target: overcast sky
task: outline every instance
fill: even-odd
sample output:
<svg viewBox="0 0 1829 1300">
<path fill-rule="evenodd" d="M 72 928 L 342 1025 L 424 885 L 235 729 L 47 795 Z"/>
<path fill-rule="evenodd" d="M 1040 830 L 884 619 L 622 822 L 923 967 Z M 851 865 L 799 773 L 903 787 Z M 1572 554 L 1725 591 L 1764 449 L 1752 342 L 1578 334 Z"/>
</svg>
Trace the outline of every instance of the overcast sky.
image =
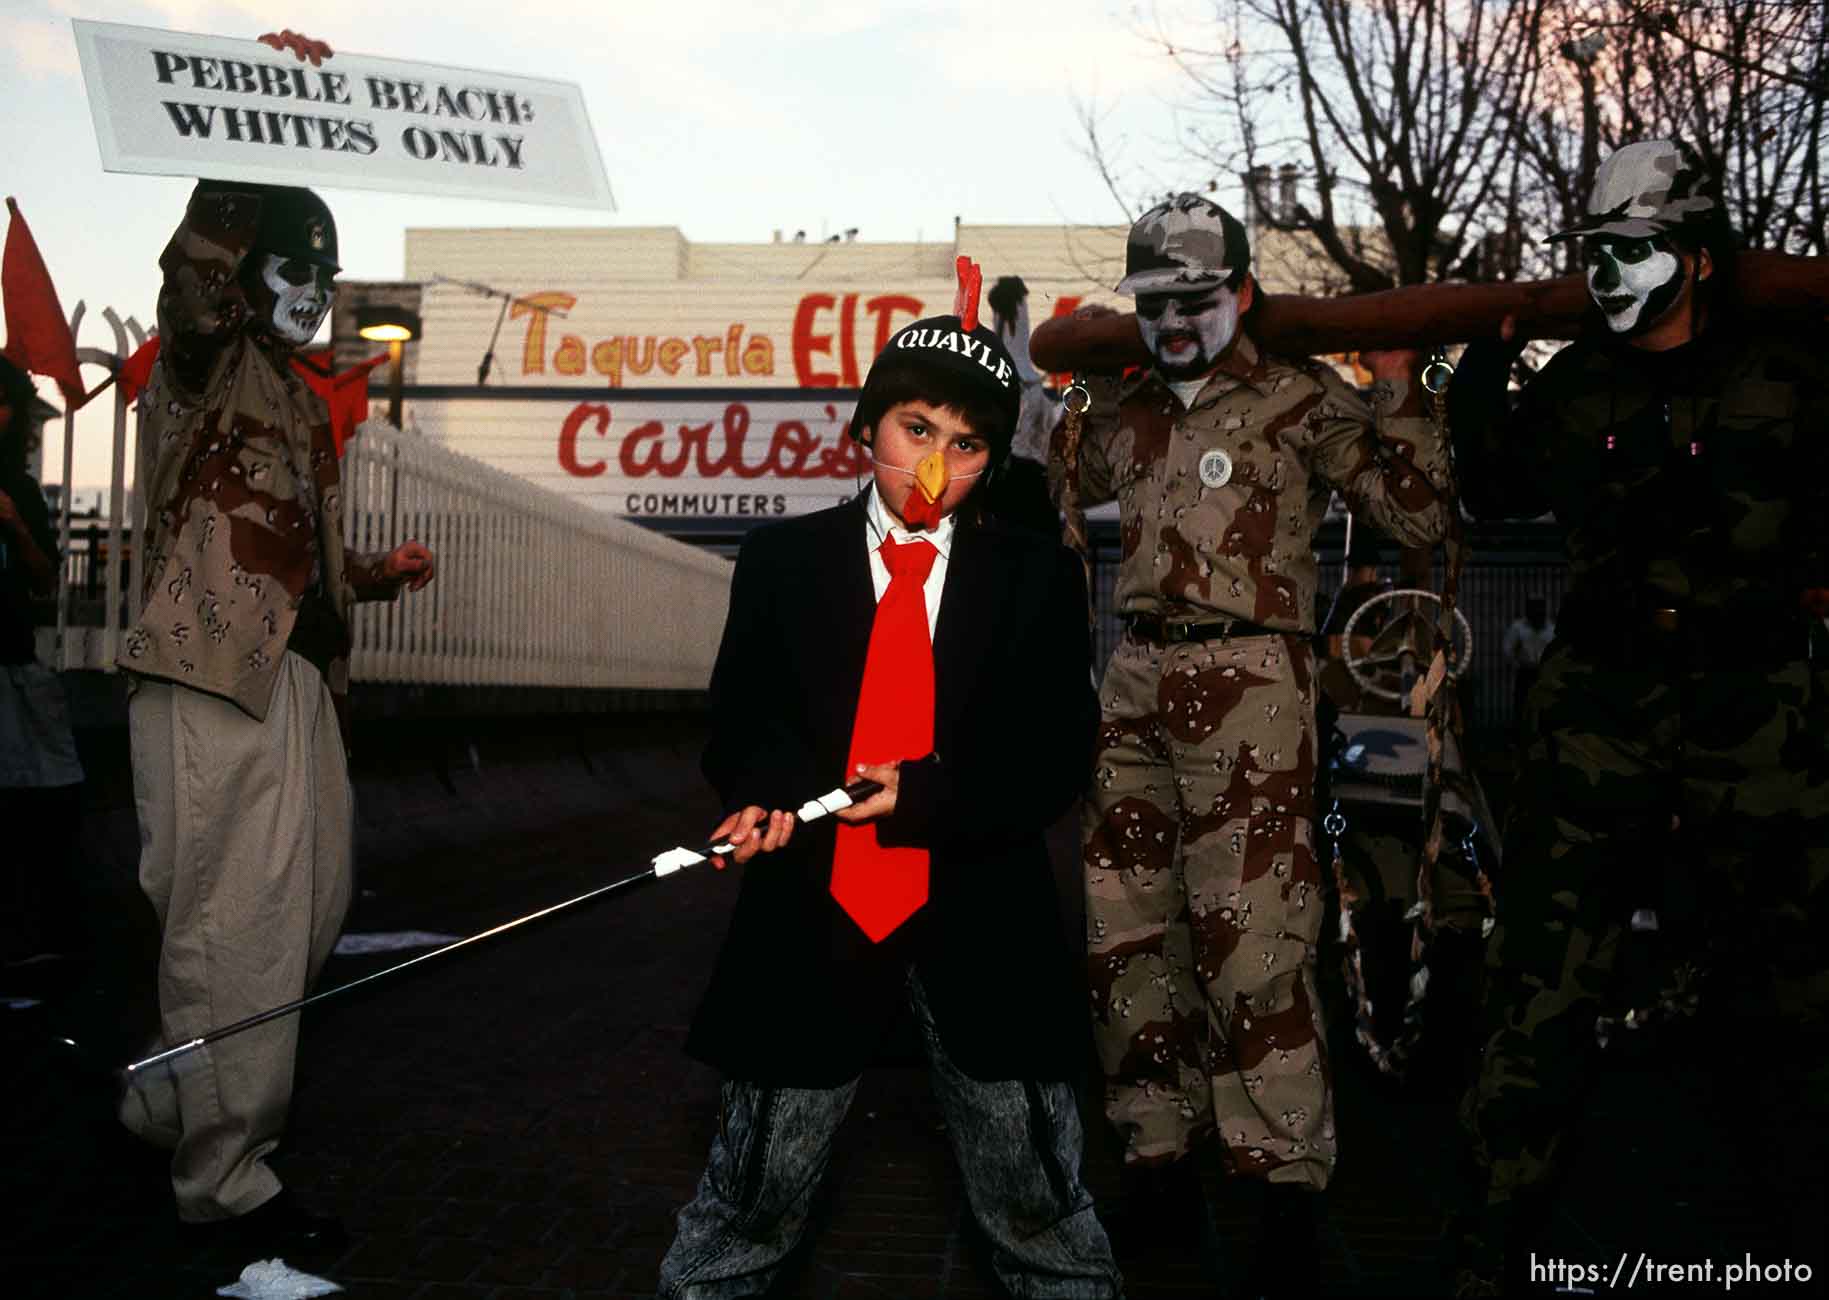
<svg viewBox="0 0 1829 1300">
<path fill-rule="evenodd" d="M 289 24 L 348 51 L 574 81 L 581 85 L 619 206 L 618 213 L 326 190 L 337 217 L 345 275 L 359 279 L 398 278 L 408 226 L 678 225 L 691 240 L 764 241 L 775 228 L 818 235 L 857 226 L 862 240 L 947 239 L 955 215 L 974 223 L 1116 222 L 1122 213 L 1082 154 L 1075 100 L 1100 104 L 1136 178 L 1160 191 L 1199 181 L 1175 161 L 1173 107 L 1183 92 L 1178 75 L 1150 45 L 1134 6 L 1119 0 L 674 0 L 669 4 L 596 0 L 452 0 L 437 7 L 317 0 L 280 19 L 282 6 L 242 0 L 6 0 L 0 16 L 0 104 L 9 139 L 2 186 L 24 210 L 68 311 L 85 299 L 92 315 L 78 346 L 109 346 L 101 307 L 153 324 L 157 256 L 182 210 L 189 180 L 103 173 L 71 32 L 72 17 L 245 38 Z M 108 474 L 106 401 L 78 420 L 76 486 L 101 486 Z M 61 478 L 61 421 L 47 431 L 46 477 Z"/>
</svg>

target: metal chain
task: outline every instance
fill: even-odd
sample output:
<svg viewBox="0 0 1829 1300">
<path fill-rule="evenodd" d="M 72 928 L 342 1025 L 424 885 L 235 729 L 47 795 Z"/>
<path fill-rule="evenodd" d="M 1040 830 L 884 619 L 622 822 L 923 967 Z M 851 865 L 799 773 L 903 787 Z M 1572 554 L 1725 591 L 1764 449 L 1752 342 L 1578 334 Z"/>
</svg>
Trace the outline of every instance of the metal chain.
<svg viewBox="0 0 1829 1300">
<path fill-rule="evenodd" d="M 1095 622 L 1096 600 L 1093 585 L 1093 567 L 1085 514 L 1080 498 L 1080 450 L 1084 419 L 1091 406 L 1091 393 L 1076 374 L 1062 398 L 1064 412 L 1062 445 L 1063 475 L 1059 504 L 1062 516 L 1062 541 L 1080 557 L 1086 586 L 1088 621 Z"/>
</svg>

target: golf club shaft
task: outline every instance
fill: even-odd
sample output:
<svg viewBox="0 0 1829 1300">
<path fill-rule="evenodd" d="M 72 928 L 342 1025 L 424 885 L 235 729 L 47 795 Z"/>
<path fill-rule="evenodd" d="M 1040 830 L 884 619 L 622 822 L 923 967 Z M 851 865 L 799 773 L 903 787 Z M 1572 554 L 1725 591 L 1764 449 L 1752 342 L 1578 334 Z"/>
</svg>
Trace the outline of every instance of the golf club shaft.
<svg viewBox="0 0 1829 1300">
<path fill-rule="evenodd" d="M 201 1047 L 393 975 L 412 967 L 592 900 L 659 877 L 653 867 L 575 897 L 432 950 L 392 966 L 327 990 L 285 1003 L 216 1029 L 126 1066 L 125 1070 L 130 1075 Z"/>
<path fill-rule="evenodd" d="M 653 867 L 443 946 L 384 969 L 321 992 L 290 1001 L 216 1029 L 124 1066 L 129 1077 L 141 1070 L 173 1059 L 207 1045 L 367 985 L 447 954 L 590 901 L 657 879 L 683 865 L 678 859 L 667 865 L 668 858 L 683 852 L 678 849 L 658 856 Z M 867 798 L 884 788 L 877 782 L 862 780 L 803 805 L 797 816 L 808 822 Z M 684 858 L 703 862 L 708 856 L 732 854 L 735 847 L 726 840 L 716 838 L 701 851 L 682 853 Z"/>
</svg>

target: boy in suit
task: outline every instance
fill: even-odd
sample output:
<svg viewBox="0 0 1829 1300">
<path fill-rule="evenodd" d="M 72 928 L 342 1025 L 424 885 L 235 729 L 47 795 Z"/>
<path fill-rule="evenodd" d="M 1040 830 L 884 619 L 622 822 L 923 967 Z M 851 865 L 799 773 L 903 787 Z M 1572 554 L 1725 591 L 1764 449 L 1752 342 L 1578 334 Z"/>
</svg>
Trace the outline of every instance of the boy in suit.
<svg viewBox="0 0 1829 1300">
<path fill-rule="evenodd" d="M 1070 1079 L 1082 1060 L 1085 1031 L 1042 832 L 1071 806 L 1084 782 L 1095 722 L 1084 589 L 1077 560 L 1050 538 L 999 523 L 976 506 L 982 482 L 1008 454 L 1020 397 L 1013 363 L 962 293 L 961 315 L 926 318 L 896 333 L 873 365 L 850 428 L 873 464 L 872 486 L 848 504 L 753 531 L 736 561 L 729 615 L 711 686 L 713 731 L 702 765 L 729 813 L 717 830 L 750 869 L 687 1051 L 723 1071 L 722 1114 L 706 1172 L 662 1264 L 659 1293 L 670 1300 L 714 1300 L 764 1294 L 796 1243 L 861 1072 L 903 1004 L 914 1014 L 974 1214 L 991 1245 L 992 1266 L 1014 1294 L 1037 1297 L 1117 1297 L 1122 1285 L 1079 1171 L 1083 1136 Z M 784 807 L 859 776 L 882 783 L 881 793 L 800 831 Z"/>
</svg>

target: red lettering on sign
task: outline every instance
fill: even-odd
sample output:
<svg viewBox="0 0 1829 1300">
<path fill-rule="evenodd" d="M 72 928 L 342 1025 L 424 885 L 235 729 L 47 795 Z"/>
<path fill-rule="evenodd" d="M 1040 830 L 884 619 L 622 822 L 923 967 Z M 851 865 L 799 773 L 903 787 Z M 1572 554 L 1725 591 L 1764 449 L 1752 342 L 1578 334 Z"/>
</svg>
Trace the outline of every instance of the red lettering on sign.
<svg viewBox="0 0 1829 1300">
<path fill-rule="evenodd" d="M 813 334 L 814 319 L 818 312 L 832 308 L 836 302 L 831 295 L 815 293 L 803 296 L 796 310 L 792 335 L 792 348 L 797 379 L 802 387 L 837 387 L 839 380 L 837 373 L 813 370 L 814 354 L 830 354 L 832 343 L 831 334 Z"/>
<path fill-rule="evenodd" d="M 624 438 L 619 457 L 620 468 L 626 477 L 640 477 L 653 472 L 665 478 L 678 477 L 683 471 L 688 459 L 688 453 L 684 448 L 674 460 L 663 460 L 659 439 L 665 438 L 663 428 L 659 421 L 649 421 L 637 426 Z M 638 454 L 643 444 L 653 440 L 644 457 L 638 460 Z"/>
<path fill-rule="evenodd" d="M 799 421 L 787 420 L 777 425 L 771 440 L 768 456 L 768 464 L 780 478 L 806 478 L 816 476 L 807 469 L 807 461 L 818 448 L 820 440 Z"/>
<path fill-rule="evenodd" d="M 587 466 L 580 463 L 577 457 L 577 443 L 579 432 L 586 420 L 594 419 L 596 423 L 595 433 L 601 437 L 607 430 L 611 415 L 610 409 L 606 404 L 578 404 L 565 420 L 560 432 L 557 454 L 560 465 L 569 475 L 586 478 L 598 476 L 607 470 L 607 462 L 598 460 Z"/>
<path fill-rule="evenodd" d="M 856 353 L 855 326 L 858 294 L 845 294 L 842 301 L 839 332 L 843 381 L 847 387 L 857 387 L 860 383 Z"/>
<path fill-rule="evenodd" d="M 846 437 L 835 406 L 825 406 L 826 419 L 837 431 L 830 447 L 801 420 L 789 419 L 775 424 L 764 457 L 754 465 L 745 460 L 744 450 L 754 417 L 746 403 L 729 403 L 722 414 L 722 449 L 713 450 L 713 423 L 679 425 L 672 441 L 659 421 L 648 421 L 634 427 L 623 439 L 618 454 L 619 469 L 627 477 L 679 478 L 691 467 L 699 477 L 775 478 L 780 479 L 856 478 L 869 471 L 869 461 L 862 448 Z M 612 418 L 611 407 L 598 403 L 583 403 L 571 410 L 559 433 L 558 458 L 562 468 L 575 477 L 594 477 L 606 471 L 605 461 L 579 462 L 577 448 L 579 434 L 590 423 L 596 436 L 607 436 Z"/>
<path fill-rule="evenodd" d="M 876 316 L 875 340 L 871 352 L 872 357 L 881 353 L 894 331 L 893 315 L 898 312 L 903 312 L 916 319 L 920 318 L 923 305 L 921 300 L 904 295 L 881 295 L 867 300 L 864 304 L 866 311 Z"/>
</svg>

